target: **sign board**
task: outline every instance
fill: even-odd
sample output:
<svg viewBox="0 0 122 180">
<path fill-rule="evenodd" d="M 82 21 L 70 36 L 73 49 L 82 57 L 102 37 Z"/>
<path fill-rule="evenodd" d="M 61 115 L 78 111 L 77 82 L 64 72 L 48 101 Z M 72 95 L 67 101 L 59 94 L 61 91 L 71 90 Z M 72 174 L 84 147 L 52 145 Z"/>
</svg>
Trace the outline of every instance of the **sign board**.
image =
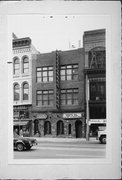
<svg viewBox="0 0 122 180">
<path fill-rule="evenodd" d="M 98 124 L 96 123 L 100 124 L 98 123 L 104 123 L 105 124 L 106 123 L 106 119 L 90 119 L 89 121 L 89 125 L 92 124 Z"/>
<path fill-rule="evenodd" d="M 80 118 L 83 117 L 83 113 L 65 113 L 64 115 L 63 113 L 63 118 L 68 119 Z"/>
<path fill-rule="evenodd" d="M 37 117 L 35 118 L 40 119 L 46 119 L 47 117 L 47 115 L 45 114 L 37 114 Z"/>
</svg>

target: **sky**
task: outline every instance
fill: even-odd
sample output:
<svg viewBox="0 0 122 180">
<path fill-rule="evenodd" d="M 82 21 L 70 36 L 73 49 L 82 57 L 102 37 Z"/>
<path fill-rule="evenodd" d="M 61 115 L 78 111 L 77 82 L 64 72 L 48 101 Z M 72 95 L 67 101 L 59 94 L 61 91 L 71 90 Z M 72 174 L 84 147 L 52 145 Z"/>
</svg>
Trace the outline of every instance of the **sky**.
<svg viewBox="0 0 122 180">
<path fill-rule="evenodd" d="M 83 39 L 83 34 L 85 31 L 106 28 L 107 24 L 107 20 L 106 16 L 103 15 L 99 16 L 91 15 L 93 16 L 83 15 L 78 15 L 80 16 L 72 15 L 69 16 L 65 15 L 56 15 L 52 16 L 46 15 L 47 16 L 41 15 L 10 15 L 8 18 L 8 30 L 9 34 L 13 34 L 11 33 L 14 32 L 18 38 L 29 37 L 31 38 L 32 42 L 32 43 L 40 53 L 44 53 L 53 51 L 58 50 L 66 50 L 78 48 L 83 47 L 82 43 Z"/>
</svg>

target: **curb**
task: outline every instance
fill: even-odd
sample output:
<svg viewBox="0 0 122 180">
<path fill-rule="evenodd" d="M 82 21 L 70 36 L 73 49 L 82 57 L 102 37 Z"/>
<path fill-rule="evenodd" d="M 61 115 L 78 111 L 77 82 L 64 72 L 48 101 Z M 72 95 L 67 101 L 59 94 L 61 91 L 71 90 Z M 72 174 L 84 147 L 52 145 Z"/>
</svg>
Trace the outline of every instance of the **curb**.
<svg viewBox="0 0 122 180">
<path fill-rule="evenodd" d="M 91 142 L 95 142 L 99 141 L 95 139 L 97 138 L 92 138 L 88 140 L 90 141 L 88 141 L 84 138 L 77 139 L 71 138 L 72 139 L 68 138 L 49 138 L 35 137 L 31 137 L 37 140 L 37 142 L 88 142 L 86 143 Z"/>
</svg>

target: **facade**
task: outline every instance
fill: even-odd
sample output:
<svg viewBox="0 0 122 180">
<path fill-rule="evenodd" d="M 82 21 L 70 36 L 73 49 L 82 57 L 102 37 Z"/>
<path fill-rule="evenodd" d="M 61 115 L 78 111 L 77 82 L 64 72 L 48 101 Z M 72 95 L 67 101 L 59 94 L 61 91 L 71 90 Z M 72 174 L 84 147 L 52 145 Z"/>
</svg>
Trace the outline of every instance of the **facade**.
<svg viewBox="0 0 122 180">
<path fill-rule="evenodd" d="M 105 29 L 99 29 L 101 30 L 85 31 L 83 37 L 83 48 L 66 51 L 54 51 L 49 53 L 41 54 L 34 48 L 29 37 L 25 38 L 18 38 L 14 35 L 13 44 L 13 106 L 14 128 L 19 132 L 22 128 L 25 133 L 25 136 L 52 137 L 63 137 L 80 138 L 84 137 L 89 138 L 97 135 L 97 130 L 105 128 L 106 124 L 106 60 Z"/>
<path fill-rule="evenodd" d="M 106 56 L 105 33 L 105 29 L 101 29 L 101 30 L 88 31 L 84 33 L 83 40 L 83 46 L 85 53 L 85 80 L 86 102 L 85 106 L 86 112 L 86 120 L 87 128 L 86 130 L 87 138 L 90 136 L 96 136 L 98 128 L 99 129 L 104 129 L 106 125 Z"/>
<path fill-rule="evenodd" d="M 13 49 L 13 111 L 14 125 L 14 129 L 16 129 L 19 133 L 20 129 L 21 129 L 25 127 L 30 120 L 30 115 L 32 103 L 32 70 L 31 55 L 37 53 L 39 53 L 34 47 L 31 42 L 31 40 L 29 37 L 23 38 L 17 38 L 13 33 L 13 43 L 12 41 Z"/>
<path fill-rule="evenodd" d="M 63 51 L 55 51 L 50 53 L 35 55 L 33 55 L 32 66 L 32 120 L 32 127 L 33 131 L 31 132 L 35 135 L 42 137 L 77 137 L 75 138 L 85 137 L 85 133 L 84 100 L 84 53 L 83 49 L 75 49 L 77 50 Z"/>
</svg>

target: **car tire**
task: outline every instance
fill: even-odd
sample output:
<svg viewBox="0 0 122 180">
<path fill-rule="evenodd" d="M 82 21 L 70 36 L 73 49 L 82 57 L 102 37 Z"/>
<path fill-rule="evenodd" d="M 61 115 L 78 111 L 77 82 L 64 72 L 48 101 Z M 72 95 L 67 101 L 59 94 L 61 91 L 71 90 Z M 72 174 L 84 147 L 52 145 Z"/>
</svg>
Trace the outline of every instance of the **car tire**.
<svg viewBox="0 0 122 180">
<path fill-rule="evenodd" d="M 24 145 L 22 143 L 18 143 L 17 146 L 17 150 L 19 151 L 23 151 L 24 149 Z"/>
<path fill-rule="evenodd" d="M 106 137 L 104 136 L 103 135 L 100 139 L 100 141 L 102 144 L 106 144 Z"/>
</svg>

